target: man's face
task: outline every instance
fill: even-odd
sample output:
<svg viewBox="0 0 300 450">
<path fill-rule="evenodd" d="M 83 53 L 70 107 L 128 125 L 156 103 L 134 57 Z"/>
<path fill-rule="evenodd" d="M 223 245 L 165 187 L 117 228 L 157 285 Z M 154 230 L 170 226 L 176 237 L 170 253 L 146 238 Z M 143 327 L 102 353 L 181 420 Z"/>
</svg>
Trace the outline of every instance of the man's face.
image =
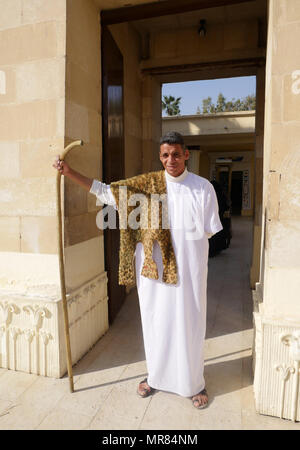
<svg viewBox="0 0 300 450">
<path fill-rule="evenodd" d="M 189 158 L 189 154 L 188 150 L 184 150 L 180 144 L 169 144 L 165 143 L 160 146 L 160 161 L 162 162 L 163 166 L 170 175 L 176 177 L 180 175 L 184 172 L 185 168 L 185 161 Z"/>
</svg>

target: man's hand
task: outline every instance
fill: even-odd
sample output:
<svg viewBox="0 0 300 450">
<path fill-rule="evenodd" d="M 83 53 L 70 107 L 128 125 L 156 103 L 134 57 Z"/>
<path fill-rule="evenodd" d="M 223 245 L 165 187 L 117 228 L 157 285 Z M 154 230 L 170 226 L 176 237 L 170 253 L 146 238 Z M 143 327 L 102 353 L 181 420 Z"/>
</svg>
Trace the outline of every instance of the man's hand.
<svg viewBox="0 0 300 450">
<path fill-rule="evenodd" d="M 59 156 L 58 154 L 53 165 L 53 167 L 57 169 L 62 175 L 68 175 L 70 172 L 70 168 L 67 163 L 59 158 Z"/>
<path fill-rule="evenodd" d="M 92 185 L 93 179 L 85 176 L 81 174 L 73 169 L 64 161 L 59 158 L 58 154 L 53 165 L 52 166 L 58 170 L 61 174 L 66 176 L 82 187 L 88 191 L 90 191 Z"/>
</svg>

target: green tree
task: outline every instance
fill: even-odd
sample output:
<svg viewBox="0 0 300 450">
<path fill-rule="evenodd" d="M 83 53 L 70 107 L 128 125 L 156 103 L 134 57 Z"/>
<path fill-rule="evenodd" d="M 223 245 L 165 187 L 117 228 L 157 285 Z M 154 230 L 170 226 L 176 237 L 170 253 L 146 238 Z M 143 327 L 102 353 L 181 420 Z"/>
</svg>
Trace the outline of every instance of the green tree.
<svg viewBox="0 0 300 450">
<path fill-rule="evenodd" d="M 243 110 L 255 110 L 256 108 L 256 98 L 254 94 L 246 96 L 243 100 Z"/>
<path fill-rule="evenodd" d="M 181 97 L 175 99 L 175 97 L 171 96 L 172 95 L 168 96 L 164 95 L 163 97 L 162 104 L 162 108 L 163 112 L 165 110 L 168 116 L 180 115 L 180 105 Z"/>
<path fill-rule="evenodd" d="M 202 100 L 202 111 L 198 105 L 196 113 L 199 114 L 212 114 L 218 112 L 244 111 L 255 110 L 256 108 L 256 98 L 254 94 L 249 95 L 244 98 L 235 100 L 233 97 L 230 101 L 226 101 L 226 99 L 222 93 L 219 93 L 216 105 L 212 102 L 212 98 L 208 97 Z"/>
<path fill-rule="evenodd" d="M 205 114 L 211 114 L 216 112 L 216 109 L 212 102 L 212 98 L 211 97 L 207 97 L 207 98 L 202 100 L 202 113 Z M 200 107 L 199 110 L 200 112 Z"/>
<path fill-rule="evenodd" d="M 224 112 L 226 109 L 226 99 L 222 93 L 219 93 L 216 106 L 216 112 Z"/>
</svg>

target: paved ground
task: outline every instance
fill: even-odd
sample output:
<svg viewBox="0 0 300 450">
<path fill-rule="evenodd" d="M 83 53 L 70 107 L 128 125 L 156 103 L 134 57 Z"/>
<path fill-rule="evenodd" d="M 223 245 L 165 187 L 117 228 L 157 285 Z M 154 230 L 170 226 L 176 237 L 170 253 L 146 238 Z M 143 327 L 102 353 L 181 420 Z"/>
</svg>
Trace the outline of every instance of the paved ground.
<svg viewBox="0 0 300 450">
<path fill-rule="evenodd" d="M 209 259 L 207 339 L 205 345 L 205 371 L 206 385 L 210 399 L 209 408 L 202 410 L 195 410 L 190 399 L 165 392 L 158 392 L 146 399 L 139 398 L 136 393 L 137 384 L 147 375 L 140 321 L 138 300 L 135 291 L 131 292 L 117 318 L 107 333 L 95 346 L 74 368 L 75 393 L 69 393 L 68 379 L 53 379 L 4 369 L 0 369 L 0 429 L 77 429 L 130 429 L 168 429 L 172 430 L 223 429 L 230 430 L 253 429 L 300 429 L 300 424 L 281 419 L 257 414 L 254 405 L 251 349 L 253 340 L 252 319 L 252 299 L 249 284 L 249 274 L 251 259 L 252 222 L 249 218 L 233 217 L 233 237 L 231 246 L 216 257 Z"/>
</svg>

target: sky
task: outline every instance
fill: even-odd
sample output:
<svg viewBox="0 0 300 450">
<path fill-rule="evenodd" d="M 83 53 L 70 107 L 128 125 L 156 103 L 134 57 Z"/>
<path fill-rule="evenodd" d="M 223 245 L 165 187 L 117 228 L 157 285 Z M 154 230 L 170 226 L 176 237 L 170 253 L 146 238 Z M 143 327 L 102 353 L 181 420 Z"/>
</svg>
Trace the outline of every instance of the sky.
<svg viewBox="0 0 300 450">
<path fill-rule="evenodd" d="M 175 98 L 182 97 L 180 105 L 181 115 L 187 115 L 196 114 L 197 106 L 202 107 L 202 99 L 207 98 L 209 95 L 212 99 L 212 102 L 215 103 L 220 92 L 224 95 L 227 101 L 231 100 L 245 97 L 250 94 L 255 94 L 256 88 L 256 76 L 247 76 L 241 77 L 218 79 L 194 81 L 178 83 L 171 83 L 163 84 L 162 89 L 162 95 L 173 95 Z M 166 116 L 165 112 L 163 112 L 163 116 Z"/>
</svg>

